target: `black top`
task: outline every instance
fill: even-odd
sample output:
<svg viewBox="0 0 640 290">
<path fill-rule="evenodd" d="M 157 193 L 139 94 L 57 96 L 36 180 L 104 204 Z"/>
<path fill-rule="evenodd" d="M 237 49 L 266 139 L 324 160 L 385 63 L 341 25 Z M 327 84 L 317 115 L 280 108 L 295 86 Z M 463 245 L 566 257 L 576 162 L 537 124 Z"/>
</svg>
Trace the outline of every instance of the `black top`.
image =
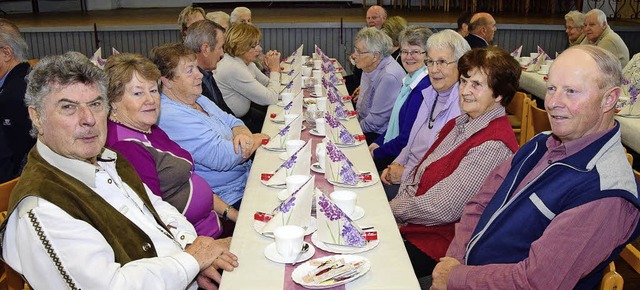
<svg viewBox="0 0 640 290">
<path fill-rule="evenodd" d="M 4 182 L 12 179 L 20 175 L 26 156 L 35 143 L 36 139 L 30 136 L 29 132 L 32 126 L 24 100 L 27 84 L 25 78 L 31 70 L 30 66 L 26 61 L 15 66 L 8 74 L 2 87 L 0 87 L 0 129 L 3 131 L 0 135 L 0 147 L 7 148 L 9 152 L 3 152 L 0 165 L 4 169 L 0 173 L 0 182 Z"/>
<path fill-rule="evenodd" d="M 229 114 L 233 115 L 233 113 L 224 100 L 221 92 L 218 87 L 216 82 L 211 73 L 204 70 L 198 66 L 199 71 L 203 74 L 202 85 L 202 94 L 208 98 L 218 106 L 222 110 Z"/>
<path fill-rule="evenodd" d="M 488 42 L 482 38 L 473 34 L 469 34 L 465 39 L 469 44 L 472 49 L 475 48 L 482 48 L 488 46 Z"/>
</svg>

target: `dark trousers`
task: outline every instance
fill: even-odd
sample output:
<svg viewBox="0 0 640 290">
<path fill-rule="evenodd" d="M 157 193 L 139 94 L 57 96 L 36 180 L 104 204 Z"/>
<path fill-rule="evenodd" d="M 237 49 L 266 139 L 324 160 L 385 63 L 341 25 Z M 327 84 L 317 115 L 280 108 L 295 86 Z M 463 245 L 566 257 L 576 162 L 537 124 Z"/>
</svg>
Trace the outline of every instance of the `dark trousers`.
<svg viewBox="0 0 640 290">
<path fill-rule="evenodd" d="M 438 262 L 434 260 L 423 252 L 418 248 L 416 246 L 405 240 L 404 243 L 413 268 L 416 275 L 419 278 L 427 276 L 432 275 L 433 270 Z"/>
</svg>

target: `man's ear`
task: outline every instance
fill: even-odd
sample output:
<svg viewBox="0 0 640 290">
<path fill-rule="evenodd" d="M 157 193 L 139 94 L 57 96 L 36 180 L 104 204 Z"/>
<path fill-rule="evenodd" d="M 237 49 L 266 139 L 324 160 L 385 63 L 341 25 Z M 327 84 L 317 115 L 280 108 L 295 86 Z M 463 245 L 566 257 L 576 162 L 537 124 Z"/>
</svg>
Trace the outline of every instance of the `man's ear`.
<svg viewBox="0 0 640 290">
<path fill-rule="evenodd" d="M 607 112 L 611 110 L 615 109 L 616 106 L 620 95 L 621 95 L 621 88 L 619 87 L 614 87 L 605 92 L 605 93 L 602 100 L 602 106 L 603 112 Z"/>
<path fill-rule="evenodd" d="M 208 43 L 203 43 L 200 47 L 200 52 L 205 55 L 207 55 L 210 51 L 210 45 L 209 47 Z"/>
<path fill-rule="evenodd" d="M 161 85 L 164 88 L 171 89 L 172 87 L 170 83 L 170 80 L 167 78 L 163 76 L 160 77 Z"/>
<path fill-rule="evenodd" d="M 41 120 L 39 114 L 34 107 L 30 106 L 28 108 L 28 113 L 31 120 L 34 128 L 37 130 L 39 136 L 40 135 L 42 134 L 42 127 Z"/>
</svg>

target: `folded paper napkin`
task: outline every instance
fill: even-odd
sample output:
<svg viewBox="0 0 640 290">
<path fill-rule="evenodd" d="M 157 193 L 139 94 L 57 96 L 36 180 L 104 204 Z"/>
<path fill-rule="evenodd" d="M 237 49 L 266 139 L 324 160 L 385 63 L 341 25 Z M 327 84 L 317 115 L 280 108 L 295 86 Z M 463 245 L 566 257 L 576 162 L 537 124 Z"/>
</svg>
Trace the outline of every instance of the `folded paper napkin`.
<svg viewBox="0 0 640 290">
<path fill-rule="evenodd" d="M 335 144 L 335 143 L 330 140 L 326 142 L 325 172 L 325 178 L 329 181 L 336 183 L 351 185 L 356 185 L 359 183 L 361 176 L 360 172 L 355 166 Z"/>
<path fill-rule="evenodd" d="M 296 50 L 294 50 L 290 56 L 286 58 L 285 62 L 291 64 L 292 64 L 296 61 L 301 61 L 302 57 L 302 53 L 304 45 L 305 44 L 301 44 Z"/>
<path fill-rule="evenodd" d="M 318 226 L 318 237 L 323 243 L 357 247 L 362 247 L 366 246 L 368 242 L 364 231 L 347 216 L 338 206 L 333 203 L 329 197 L 322 193 L 321 193 L 316 196 L 316 214 Z"/>
<path fill-rule="evenodd" d="M 540 67 L 543 63 L 546 56 L 546 54 L 542 53 L 543 54 L 539 54 L 536 58 L 532 59 L 530 64 L 527 66 L 527 70 L 525 71 L 530 71 L 528 72 L 535 71 L 533 72 L 540 70 Z"/>
<path fill-rule="evenodd" d="M 300 68 L 294 68 L 285 74 L 281 74 L 281 84 L 286 84 L 284 88 L 283 87 L 282 92 L 289 92 L 296 93 L 300 91 L 301 89 L 302 78 L 302 74 L 300 73 L 302 69 Z"/>
<path fill-rule="evenodd" d="M 297 117 L 293 121 L 288 124 L 285 124 L 284 128 L 279 131 L 276 135 L 272 137 L 268 140 L 267 139 L 263 140 L 263 146 L 269 149 L 285 149 L 285 142 L 288 140 L 299 140 L 302 126 L 302 114 L 297 114 Z"/>
<path fill-rule="evenodd" d="M 316 54 L 320 57 L 322 57 L 324 54 L 322 50 L 321 50 L 317 44 L 316 43 L 314 50 Z"/>
<path fill-rule="evenodd" d="M 292 99 L 293 100 L 284 106 L 283 113 L 286 114 L 302 114 L 303 112 L 303 99 L 304 95 L 302 91 L 301 91 Z"/>
<path fill-rule="evenodd" d="M 523 46 L 522 44 L 521 46 L 514 50 L 511 54 L 514 58 L 518 59 L 520 58 Z"/>
<path fill-rule="evenodd" d="M 309 180 L 296 190 L 285 200 L 280 203 L 271 213 L 272 217 L 260 231 L 261 234 L 272 234 L 276 227 L 287 225 L 295 225 L 305 228 L 309 227 L 311 216 L 311 210 L 313 201 L 314 191 L 315 176 L 309 176 Z"/>
<path fill-rule="evenodd" d="M 542 64 L 546 64 L 546 61 L 553 59 L 539 46 L 537 46 L 537 51 L 539 55 L 544 55 L 543 62 Z"/>
<path fill-rule="evenodd" d="M 307 142 L 307 143 L 278 167 L 273 174 L 262 174 L 261 178 L 267 186 L 274 186 L 285 185 L 286 177 L 293 175 L 310 175 L 311 159 L 311 142 Z"/>
<path fill-rule="evenodd" d="M 104 68 L 104 64 L 106 63 L 106 60 L 102 58 L 101 48 L 98 48 L 94 53 L 89 59 L 92 63 L 102 69 Z"/>
<path fill-rule="evenodd" d="M 332 116 L 328 110 L 325 114 L 325 127 L 326 137 L 331 141 L 338 144 L 345 145 L 354 144 L 356 141 L 356 139 L 347 129 L 336 117 Z"/>
<path fill-rule="evenodd" d="M 636 102 L 640 93 L 640 54 L 636 54 L 626 66 L 623 70 L 623 76 L 624 76 L 621 87 L 622 91 L 618 105 L 619 113 L 620 115 L 635 116 L 640 116 L 640 102 Z"/>
</svg>

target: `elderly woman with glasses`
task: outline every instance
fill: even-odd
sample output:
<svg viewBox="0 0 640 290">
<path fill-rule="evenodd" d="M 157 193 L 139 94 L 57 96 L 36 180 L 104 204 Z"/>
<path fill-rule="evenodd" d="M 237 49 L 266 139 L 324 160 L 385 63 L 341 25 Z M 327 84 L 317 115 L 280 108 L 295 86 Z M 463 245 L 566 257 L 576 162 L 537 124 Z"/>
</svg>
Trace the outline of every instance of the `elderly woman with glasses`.
<svg viewBox="0 0 640 290">
<path fill-rule="evenodd" d="M 356 105 L 359 123 L 369 145 L 386 130 L 395 100 L 400 91 L 405 73 L 403 69 L 390 55 L 392 44 L 391 38 L 383 32 L 373 27 L 362 28 L 356 35 L 354 42 L 355 46 L 352 56 L 357 67 L 363 70 L 361 79 L 360 92 Z"/>
<path fill-rule="evenodd" d="M 494 168 L 508 158 L 519 148 L 504 109 L 510 102 L 517 90 L 521 71 L 518 62 L 505 51 L 499 48 L 489 46 L 469 51 L 459 60 L 457 66 L 460 73 L 460 83 L 458 93 L 459 100 L 463 114 L 445 124 L 434 143 L 420 162 L 402 182 L 399 193 L 389 204 L 400 227 L 410 259 L 418 277 L 429 276 L 440 258 L 445 256 L 447 248 L 453 239 L 455 232 L 454 224 L 460 219 L 464 206 L 473 195 L 478 192 L 485 179 Z"/>
<path fill-rule="evenodd" d="M 217 65 L 215 76 L 216 81 L 225 101 L 236 117 L 240 118 L 253 132 L 260 132 L 266 113 L 254 105 L 266 106 L 278 103 L 280 88 L 280 53 L 276 51 L 270 51 L 265 54 L 263 60 L 270 72 L 268 77 L 259 70 L 254 62 L 258 59 L 262 52 L 260 42 L 261 32 L 257 27 L 246 23 L 236 23 L 225 34 L 224 49 L 225 53 L 223 58 Z"/>
<path fill-rule="evenodd" d="M 426 45 L 427 56 L 426 60 L 431 86 L 422 91 L 422 99 L 418 113 L 411 130 L 407 144 L 401 151 L 397 158 L 382 172 L 381 179 L 385 185 L 385 190 L 390 201 L 397 193 L 400 183 L 419 162 L 433 143 L 438 133 L 446 122 L 460 115 L 460 106 L 458 98 L 458 85 L 459 73 L 457 67 L 457 61 L 466 52 L 470 50 L 469 45 L 463 37 L 453 30 L 444 30 L 430 36 Z"/>
<path fill-rule="evenodd" d="M 201 82 L 203 75 L 198 71 L 195 53 L 182 43 L 170 43 L 151 49 L 151 59 L 160 70 L 161 90 L 160 101 L 162 112 L 159 118 L 158 125 L 166 132 L 169 137 L 192 155 L 195 163 L 195 172 L 205 180 L 217 195 L 226 203 L 232 205 L 235 209 L 239 209 L 251 165 L 249 158 L 261 144 L 261 140 L 269 137 L 263 134 L 252 134 L 242 121 L 231 115 L 224 112 L 205 96 L 201 95 L 202 89 Z"/>
<path fill-rule="evenodd" d="M 105 64 L 105 71 L 109 77 L 108 96 L 111 107 L 109 116 L 106 146 L 120 153 L 129 160 L 140 177 L 152 192 L 178 209 L 194 226 L 198 234 L 217 238 L 223 233 L 218 215 L 236 221 L 238 212 L 215 195 L 207 182 L 194 171 L 194 162 L 191 155 L 168 137 L 166 133 L 156 125 L 160 111 L 160 93 L 158 87 L 160 72 L 152 62 L 140 55 L 124 53 L 111 56 Z"/>
<path fill-rule="evenodd" d="M 566 30 L 565 31 L 568 37 L 569 45 L 570 46 L 578 45 L 583 41 L 585 37 L 584 31 L 584 21 L 585 15 L 578 11 L 574 10 L 569 12 L 565 16 L 565 26 Z"/>
<path fill-rule="evenodd" d="M 422 90 L 430 86 L 431 84 L 425 63 L 426 57 L 426 46 L 427 40 L 432 33 L 429 29 L 423 26 L 410 26 L 400 32 L 399 37 L 400 54 L 403 66 L 407 73 L 403 81 L 403 85 L 393 107 L 389 122 L 386 131 L 377 138 L 369 147 L 372 156 L 377 167 L 378 171 L 382 171 L 396 158 L 407 143 L 411 129 L 416 118 L 422 99 Z"/>
</svg>

